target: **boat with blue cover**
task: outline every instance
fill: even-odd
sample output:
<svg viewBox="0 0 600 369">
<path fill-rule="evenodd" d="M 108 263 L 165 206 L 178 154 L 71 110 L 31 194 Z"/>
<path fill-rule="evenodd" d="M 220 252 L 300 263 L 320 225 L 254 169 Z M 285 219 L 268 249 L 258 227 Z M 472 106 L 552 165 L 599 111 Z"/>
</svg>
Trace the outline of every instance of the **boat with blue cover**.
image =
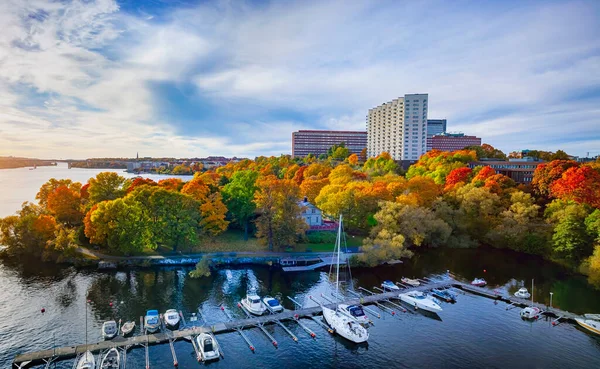
<svg viewBox="0 0 600 369">
<path fill-rule="evenodd" d="M 447 290 L 435 289 L 434 288 L 431 292 L 432 295 L 444 301 L 454 303 L 456 302 L 456 295 L 451 292 Z"/>
</svg>

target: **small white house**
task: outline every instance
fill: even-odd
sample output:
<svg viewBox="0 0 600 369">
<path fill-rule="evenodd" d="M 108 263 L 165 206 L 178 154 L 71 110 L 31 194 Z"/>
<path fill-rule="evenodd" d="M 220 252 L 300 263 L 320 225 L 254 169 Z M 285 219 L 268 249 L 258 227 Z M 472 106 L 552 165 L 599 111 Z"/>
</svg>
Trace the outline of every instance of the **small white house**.
<svg viewBox="0 0 600 369">
<path fill-rule="evenodd" d="M 307 224 L 311 227 L 322 226 L 323 224 L 322 211 L 314 205 L 310 203 L 306 197 L 301 201 L 300 200 L 299 205 L 302 209 L 302 216 Z"/>
</svg>

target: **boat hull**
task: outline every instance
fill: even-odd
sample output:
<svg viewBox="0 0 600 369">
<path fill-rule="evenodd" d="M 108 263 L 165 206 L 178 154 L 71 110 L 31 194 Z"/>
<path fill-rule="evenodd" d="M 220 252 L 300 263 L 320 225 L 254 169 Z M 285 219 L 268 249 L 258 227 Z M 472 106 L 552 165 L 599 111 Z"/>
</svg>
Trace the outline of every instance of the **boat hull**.
<svg viewBox="0 0 600 369">
<path fill-rule="evenodd" d="M 262 303 L 262 301 L 260 307 L 252 306 L 252 304 L 250 304 L 244 299 L 242 299 L 240 303 L 247 311 L 254 315 L 255 315 L 259 316 L 264 314 L 267 310 Z"/>
<path fill-rule="evenodd" d="M 127 322 L 121 327 L 121 331 L 123 335 L 123 336 L 127 336 L 133 333 L 133 332 L 135 328 L 135 323 L 131 322 Z"/>
<path fill-rule="evenodd" d="M 325 320 L 335 331 L 340 336 L 354 343 L 362 343 L 367 341 L 369 337 L 368 331 L 363 327 L 343 314 L 339 313 L 334 310 L 324 307 L 323 308 L 323 316 Z"/>
<path fill-rule="evenodd" d="M 95 364 L 95 360 L 93 355 L 90 351 L 86 351 L 79 360 L 76 368 L 79 369 L 95 369 L 96 365 Z"/>
<path fill-rule="evenodd" d="M 600 335 L 600 323 L 597 323 L 591 320 L 588 320 L 577 318 L 576 321 L 581 327 L 589 331 L 598 335 Z"/>
<path fill-rule="evenodd" d="M 399 296 L 400 300 L 411 306 L 412 306 L 416 309 L 419 309 L 431 312 L 436 314 L 444 310 L 431 299 L 419 299 L 409 296 L 405 294 L 400 294 Z"/>
<path fill-rule="evenodd" d="M 120 361 L 120 355 L 117 349 L 116 348 L 112 348 L 105 354 L 102 360 L 99 368 L 102 369 L 119 369 Z"/>
<path fill-rule="evenodd" d="M 214 337 L 206 333 L 202 333 L 196 337 L 196 342 L 201 355 L 200 359 L 205 362 L 208 361 L 218 360 L 220 357 L 220 350 L 218 344 L 214 338 Z M 205 349 L 204 343 L 205 339 L 210 339 L 213 346 L 211 350 L 207 351 Z"/>
</svg>

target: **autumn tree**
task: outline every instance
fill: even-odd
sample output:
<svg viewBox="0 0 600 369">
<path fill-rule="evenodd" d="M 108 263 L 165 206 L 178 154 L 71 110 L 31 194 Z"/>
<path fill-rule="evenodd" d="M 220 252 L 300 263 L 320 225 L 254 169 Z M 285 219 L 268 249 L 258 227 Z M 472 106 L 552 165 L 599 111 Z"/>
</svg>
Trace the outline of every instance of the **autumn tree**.
<svg viewBox="0 0 600 369">
<path fill-rule="evenodd" d="M 390 173 L 394 173 L 398 171 L 398 166 L 389 153 L 383 152 L 378 156 L 374 158 L 370 158 L 364 163 L 363 167 L 363 171 L 371 176 L 379 176 L 384 175 Z"/>
<path fill-rule="evenodd" d="M 565 200 L 571 200 L 581 204 L 587 204 L 600 209 L 600 171 L 595 170 L 590 166 L 584 165 L 577 167 L 572 167 L 568 169 L 562 174 L 561 178 L 557 179 L 550 187 L 550 192 L 553 197 Z"/>
<path fill-rule="evenodd" d="M 551 162 L 539 164 L 536 168 L 531 184 L 536 194 L 549 198 L 551 195 L 551 186 L 556 180 L 560 179 L 565 171 L 572 167 L 578 167 L 580 163 L 570 160 L 556 160 Z"/>
<path fill-rule="evenodd" d="M 475 151 L 478 159 L 491 159 L 506 160 L 507 156 L 501 150 L 497 149 L 492 146 L 485 143 L 481 145 L 481 146 L 477 145 L 466 147 L 465 150 Z"/>
<path fill-rule="evenodd" d="M 83 218 L 83 214 L 81 211 L 81 199 L 79 191 L 72 189 L 65 185 L 63 185 L 58 187 L 50 193 L 47 199 L 47 207 L 51 214 L 55 216 L 57 220 L 70 226 L 81 224 Z"/>
<path fill-rule="evenodd" d="M 460 184 L 464 185 L 465 184 L 470 182 L 470 178 L 472 173 L 472 169 L 468 167 L 462 167 L 454 169 L 446 176 L 446 180 L 444 190 L 447 191 L 452 189 L 456 186 Z"/>
<path fill-rule="evenodd" d="M 299 235 L 303 235 L 305 231 L 308 227 L 301 215 L 302 209 L 298 203 L 300 195 L 300 191 L 298 185 L 292 180 L 280 180 L 272 176 L 260 179 L 257 183 L 258 190 L 255 195 L 255 200 L 258 216 L 256 220 L 257 232 L 257 237 L 264 241 L 269 247 L 269 251 L 277 247 L 289 246 L 294 245 Z"/>
<path fill-rule="evenodd" d="M 258 176 L 257 172 L 250 170 L 245 170 L 234 173 L 229 183 L 223 187 L 222 192 L 223 198 L 228 210 L 231 215 L 231 219 L 244 229 L 244 240 L 248 240 L 248 228 L 250 219 L 253 217 L 256 207 L 254 200 L 257 188 L 256 183 Z"/>
<path fill-rule="evenodd" d="M 470 150 L 461 150 L 453 152 L 444 152 L 437 150 L 431 150 L 420 157 L 418 161 L 410 167 L 405 176 L 409 179 L 416 176 L 425 176 L 434 180 L 436 184 L 443 185 L 446 181 L 446 176 L 453 170 L 459 168 L 466 167 L 468 163 L 476 161 L 477 157 L 475 152 Z"/>
<path fill-rule="evenodd" d="M 127 189 L 126 193 L 130 193 L 131 192 L 136 188 L 140 186 L 147 185 L 152 186 L 156 186 L 157 184 L 155 181 L 149 178 L 135 177 L 131 182 L 131 183 Z"/>
<path fill-rule="evenodd" d="M 301 195 L 308 197 L 308 201 L 314 204 L 317 197 L 319 195 L 322 188 L 329 184 L 329 178 L 315 179 L 310 178 L 304 180 L 300 186 Z"/>
<path fill-rule="evenodd" d="M 58 180 L 54 178 L 52 178 L 42 185 L 39 191 L 36 195 L 39 205 L 46 209 L 48 198 L 53 191 L 62 186 L 66 186 L 68 188 L 72 191 L 80 192 L 82 188 L 81 183 L 73 181 L 69 179 L 62 179 Z"/>
<path fill-rule="evenodd" d="M 94 178 L 90 178 L 88 182 L 89 186 L 88 191 L 91 204 L 95 204 L 104 201 L 117 199 L 124 196 L 130 184 L 128 180 L 114 172 L 101 172 Z"/>
<path fill-rule="evenodd" d="M 356 154 L 351 154 L 347 159 L 349 164 L 353 166 L 357 166 L 359 161 L 358 155 Z"/>
<path fill-rule="evenodd" d="M 407 183 L 404 192 L 396 198 L 396 201 L 403 204 L 429 207 L 440 194 L 440 187 L 431 178 L 422 176 L 414 176 Z"/>
<path fill-rule="evenodd" d="M 203 233 L 211 236 L 215 236 L 221 234 L 227 229 L 229 222 L 225 219 L 228 210 L 222 200 L 222 197 L 220 193 L 215 193 L 209 195 L 205 200 L 201 202 L 200 209 L 202 220 L 201 218 L 200 225 Z"/>
<path fill-rule="evenodd" d="M 158 181 L 158 186 L 166 189 L 170 191 L 173 191 L 178 192 L 183 188 L 184 184 L 184 183 L 181 179 L 177 178 L 166 178 L 168 179 L 163 179 Z"/>
</svg>

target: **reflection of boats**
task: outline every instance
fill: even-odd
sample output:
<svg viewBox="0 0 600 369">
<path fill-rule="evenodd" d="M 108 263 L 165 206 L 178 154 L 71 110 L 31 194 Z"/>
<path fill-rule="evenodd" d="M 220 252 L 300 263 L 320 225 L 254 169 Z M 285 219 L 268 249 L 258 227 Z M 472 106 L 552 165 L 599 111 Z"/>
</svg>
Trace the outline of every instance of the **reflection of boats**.
<svg viewBox="0 0 600 369">
<path fill-rule="evenodd" d="M 525 287 L 522 287 L 516 292 L 514 294 L 515 297 L 524 298 L 530 298 L 531 296 L 531 295 Z"/>
<path fill-rule="evenodd" d="M 444 301 L 453 303 L 456 302 L 456 295 L 447 290 L 433 289 L 431 292 L 432 295 Z"/>
<path fill-rule="evenodd" d="M 165 323 L 165 324 L 168 328 L 177 329 L 180 323 L 180 317 L 178 311 L 174 309 L 168 309 L 163 315 L 163 319 Z"/>
<path fill-rule="evenodd" d="M 154 333 L 158 331 L 160 327 L 159 314 L 157 310 L 148 310 L 144 319 L 144 323 L 146 331 L 150 333 Z"/>
<path fill-rule="evenodd" d="M 278 300 L 272 297 L 268 296 L 267 296 L 262 299 L 262 300 L 266 308 L 273 313 L 282 312 L 283 312 L 284 308 L 283 307 Z"/>
<path fill-rule="evenodd" d="M 120 360 L 120 356 L 118 350 L 115 348 L 111 348 L 104 356 L 102 360 L 99 368 L 102 369 L 119 369 Z"/>
<path fill-rule="evenodd" d="M 481 278 L 475 278 L 471 283 L 471 285 L 478 286 L 478 287 L 482 287 L 487 285 L 487 281 L 485 279 Z"/>
<path fill-rule="evenodd" d="M 257 293 L 255 288 L 250 288 L 247 293 L 246 297 L 241 300 L 241 305 L 251 313 L 255 315 L 260 315 L 264 314 L 267 309 L 261 300 Z"/>
<path fill-rule="evenodd" d="M 575 319 L 578 324 L 582 327 L 596 334 L 600 335 L 600 314 L 585 314 L 584 317 L 586 319 L 577 318 Z"/>
<path fill-rule="evenodd" d="M 399 294 L 400 300 L 416 308 L 421 309 L 435 313 L 441 312 L 442 308 L 437 304 L 433 298 L 420 291 L 409 291 L 411 292 L 403 293 Z"/>
<path fill-rule="evenodd" d="M 121 330 L 123 335 L 126 336 L 132 333 L 135 328 L 135 322 L 131 321 L 127 321 L 122 325 Z"/>
<path fill-rule="evenodd" d="M 95 369 L 95 360 L 93 355 L 90 351 L 86 351 L 80 358 L 77 365 L 76 369 Z"/>
<path fill-rule="evenodd" d="M 522 319 L 538 319 L 542 311 L 537 307 L 533 306 L 534 303 L 533 300 L 534 282 L 532 278 L 532 284 L 531 303 L 532 305 L 521 310 L 520 315 Z"/>
<path fill-rule="evenodd" d="M 338 309 L 345 313 L 354 319 L 357 323 L 365 325 L 369 325 L 370 321 L 368 317 L 364 312 L 360 305 L 351 305 L 339 304 Z"/>
<path fill-rule="evenodd" d="M 402 277 L 401 280 L 402 283 L 407 284 L 414 287 L 418 287 L 420 284 L 420 283 L 417 279 L 413 279 Z"/>
<path fill-rule="evenodd" d="M 340 310 L 340 305 L 336 304 L 335 309 L 331 309 L 322 305 L 323 315 L 326 322 L 334 329 L 337 334 L 350 341 L 356 343 L 366 342 L 369 338 L 369 334 L 366 328 L 359 324 L 353 319 Z M 342 224 L 342 217 L 340 214 L 340 219 L 338 227 L 338 232 L 334 252 L 337 258 L 336 269 L 336 292 L 335 296 L 339 296 L 339 265 L 341 244 Z"/>
<path fill-rule="evenodd" d="M 216 360 L 220 358 L 219 346 L 215 338 L 210 334 L 206 333 L 202 333 L 197 336 L 196 340 L 201 356 L 201 361 L 207 361 Z"/>
<path fill-rule="evenodd" d="M 381 283 L 381 287 L 385 290 L 383 291 L 391 291 L 400 290 L 400 288 L 393 282 L 389 280 L 385 280 L 385 281 Z"/>
<path fill-rule="evenodd" d="M 117 323 L 114 321 L 107 321 L 103 323 L 102 328 L 102 334 L 104 339 L 111 339 L 113 338 L 117 335 L 118 331 Z"/>
</svg>

